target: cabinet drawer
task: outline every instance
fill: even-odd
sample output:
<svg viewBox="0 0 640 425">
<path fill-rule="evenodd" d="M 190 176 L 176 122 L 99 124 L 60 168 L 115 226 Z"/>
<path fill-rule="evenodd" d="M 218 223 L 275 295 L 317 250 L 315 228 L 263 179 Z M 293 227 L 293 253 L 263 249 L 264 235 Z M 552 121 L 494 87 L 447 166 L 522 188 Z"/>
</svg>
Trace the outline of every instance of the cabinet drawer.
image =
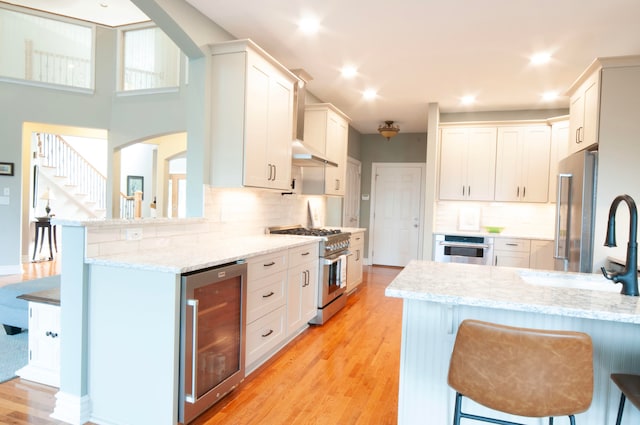
<svg viewBox="0 0 640 425">
<path fill-rule="evenodd" d="M 530 249 L 530 240 L 526 239 L 506 238 L 496 238 L 494 244 L 494 250 L 498 250 L 516 252 L 524 252 L 529 253 Z"/>
<path fill-rule="evenodd" d="M 260 318 L 247 326 L 246 357 L 246 364 L 250 365 L 262 356 L 282 342 L 285 336 L 285 319 L 286 311 L 284 305 L 276 310 Z"/>
<path fill-rule="evenodd" d="M 318 243 L 310 244 L 299 247 L 289 249 L 289 269 L 293 268 L 305 263 L 318 260 L 319 242 Z"/>
<path fill-rule="evenodd" d="M 254 257 L 248 260 L 248 281 L 250 282 L 264 277 L 277 272 L 285 271 L 287 268 L 288 250 L 285 249 L 277 252 Z"/>
<path fill-rule="evenodd" d="M 284 271 L 258 280 L 249 281 L 247 297 L 247 323 L 250 323 L 262 316 L 285 304 L 285 296 L 286 274 Z"/>
</svg>

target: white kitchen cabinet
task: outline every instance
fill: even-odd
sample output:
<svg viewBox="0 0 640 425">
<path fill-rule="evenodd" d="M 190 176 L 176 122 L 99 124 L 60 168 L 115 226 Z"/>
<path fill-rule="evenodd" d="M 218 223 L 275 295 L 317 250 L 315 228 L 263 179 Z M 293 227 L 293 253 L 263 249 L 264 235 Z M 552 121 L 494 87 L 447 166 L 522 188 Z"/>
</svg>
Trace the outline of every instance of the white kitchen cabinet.
<svg viewBox="0 0 640 425">
<path fill-rule="evenodd" d="M 211 121 L 210 184 L 215 187 L 255 187 L 290 190 L 291 182 L 291 170 L 294 88 L 297 77 L 280 64 L 250 40 L 238 40 L 211 45 Z"/>
<path fill-rule="evenodd" d="M 588 148 L 598 143 L 599 110 L 600 94 L 600 69 L 597 69 L 587 76 L 579 87 L 570 92 L 570 119 L 569 142 L 568 148 L 569 154 Z"/>
<path fill-rule="evenodd" d="M 531 241 L 527 239 L 509 238 L 496 238 L 494 244 L 494 253 L 493 266 L 510 267 L 529 268 L 530 252 L 530 245 Z"/>
<path fill-rule="evenodd" d="M 441 150 L 440 167 L 439 196 L 440 200 L 463 200 L 490 201 L 494 199 L 496 151 L 496 137 L 497 131 L 495 127 L 451 127 L 441 129 Z"/>
<path fill-rule="evenodd" d="M 351 232 L 349 251 L 352 253 L 347 257 L 347 280 L 346 291 L 349 293 L 356 289 L 363 281 L 363 264 L 362 260 L 364 249 L 364 231 Z"/>
<path fill-rule="evenodd" d="M 312 319 L 317 313 L 318 256 L 319 243 L 315 243 L 289 250 L 289 264 L 287 298 L 287 335 L 294 335 L 307 326 L 308 321 Z"/>
<path fill-rule="evenodd" d="M 511 126 L 498 128 L 497 143 L 495 193 L 495 201 L 542 202 L 548 201 L 551 130 L 548 125 L 537 125 L 533 126 Z"/>
<path fill-rule="evenodd" d="M 530 251 L 530 259 L 529 264 L 531 269 L 548 270 L 554 270 L 555 265 L 554 260 L 554 241 L 550 240 L 531 240 Z"/>
<path fill-rule="evenodd" d="M 255 257 L 248 259 L 247 282 L 247 303 L 246 358 L 245 358 L 247 374 L 265 359 L 263 358 L 285 340 L 286 334 L 286 295 L 288 256 L 288 250 L 281 250 L 276 252 Z"/>
<path fill-rule="evenodd" d="M 28 322 L 28 339 L 29 355 L 27 365 L 16 372 L 17 375 L 24 379 L 59 388 L 60 376 L 60 306 L 40 302 L 28 301 L 28 308 L 29 315 Z"/>
<path fill-rule="evenodd" d="M 345 195 L 348 136 L 348 128 L 350 120 L 346 115 L 332 105 L 327 103 L 321 104 L 310 104 L 305 106 L 304 131 L 304 144 L 325 155 L 325 157 L 339 165 L 335 167 L 330 166 L 310 167 L 304 167 L 303 174 L 303 193 L 308 194 L 337 195 L 341 196 Z"/>
<path fill-rule="evenodd" d="M 559 161 L 565 158 L 568 154 L 569 136 L 569 121 L 566 117 L 562 119 L 554 120 L 551 125 L 551 146 L 549 178 L 549 202 L 556 202 L 557 192 L 557 182 Z"/>
</svg>

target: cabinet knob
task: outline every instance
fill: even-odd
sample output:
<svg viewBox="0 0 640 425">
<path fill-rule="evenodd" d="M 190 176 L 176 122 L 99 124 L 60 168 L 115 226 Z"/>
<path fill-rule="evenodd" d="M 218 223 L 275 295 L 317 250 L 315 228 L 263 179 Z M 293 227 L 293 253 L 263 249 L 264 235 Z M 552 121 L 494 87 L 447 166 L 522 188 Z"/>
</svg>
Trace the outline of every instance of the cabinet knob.
<svg viewBox="0 0 640 425">
<path fill-rule="evenodd" d="M 50 331 L 47 331 L 46 334 L 46 336 L 50 336 L 50 337 L 54 338 L 58 337 L 58 333 Z"/>
</svg>

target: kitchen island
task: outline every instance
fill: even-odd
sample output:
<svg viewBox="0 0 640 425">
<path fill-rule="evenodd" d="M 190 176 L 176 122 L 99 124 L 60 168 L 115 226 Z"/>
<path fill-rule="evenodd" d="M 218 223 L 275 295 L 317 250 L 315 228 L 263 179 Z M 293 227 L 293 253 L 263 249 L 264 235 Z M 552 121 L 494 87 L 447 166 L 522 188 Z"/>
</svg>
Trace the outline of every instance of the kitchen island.
<svg viewBox="0 0 640 425">
<path fill-rule="evenodd" d="M 540 272 L 513 268 L 419 261 L 412 261 L 386 289 L 386 295 L 404 299 L 401 354 L 398 420 L 399 425 L 424 423 L 425 417 L 433 424 L 452 423 L 455 392 L 446 384 L 449 362 L 459 322 L 469 318 L 517 326 L 548 329 L 562 329 L 586 332 L 592 337 L 594 346 L 594 396 L 590 410 L 575 417 L 579 425 L 599 425 L 615 422 L 620 393 L 608 377 L 613 372 L 640 373 L 640 298 L 620 295 L 620 285 L 615 285 L 598 275 L 571 273 Z M 626 407 L 623 424 L 639 423 L 640 415 L 634 407 Z M 525 419 L 502 414 L 506 420 L 515 420 L 528 425 L 547 423 L 540 419 Z M 466 399 L 467 410 L 481 414 L 489 413 L 485 409 Z"/>
</svg>

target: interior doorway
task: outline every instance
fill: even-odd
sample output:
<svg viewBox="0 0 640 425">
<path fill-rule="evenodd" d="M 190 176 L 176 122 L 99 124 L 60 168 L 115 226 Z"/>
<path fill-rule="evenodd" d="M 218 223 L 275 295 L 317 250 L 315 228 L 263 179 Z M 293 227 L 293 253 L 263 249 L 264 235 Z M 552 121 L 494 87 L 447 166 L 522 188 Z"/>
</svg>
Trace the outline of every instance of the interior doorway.
<svg viewBox="0 0 640 425">
<path fill-rule="evenodd" d="M 424 163 L 372 163 L 372 172 L 371 228 L 369 244 L 369 256 L 371 264 L 403 267 L 411 260 L 421 258 L 422 251 L 424 194 L 423 183 L 426 168 Z"/>
</svg>

